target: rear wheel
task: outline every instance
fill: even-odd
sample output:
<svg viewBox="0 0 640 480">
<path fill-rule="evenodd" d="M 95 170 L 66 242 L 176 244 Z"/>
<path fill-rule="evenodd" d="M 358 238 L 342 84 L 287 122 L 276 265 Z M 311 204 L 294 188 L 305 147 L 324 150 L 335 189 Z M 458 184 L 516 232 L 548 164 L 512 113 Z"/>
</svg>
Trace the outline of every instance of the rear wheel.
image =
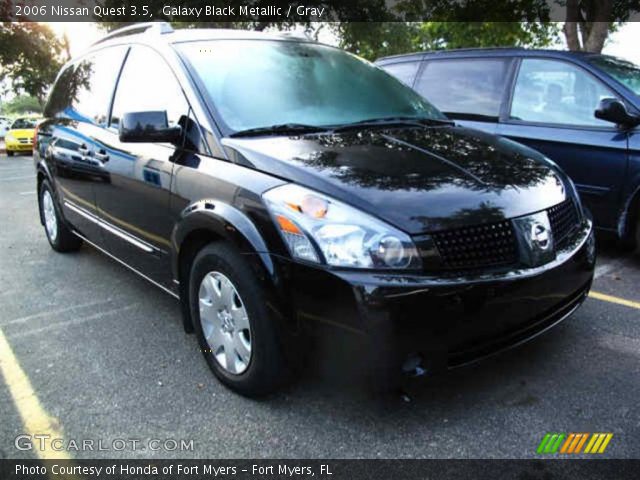
<svg viewBox="0 0 640 480">
<path fill-rule="evenodd" d="M 59 252 L 68 252 L 78 250 L 82 244 L 82 240 L 71 232 L 71 231 L 63 220 L 52 187 L 46 179 L 42 183 L 39 194 L 40 198 L 39 205 L 40 213 L 44 226 L 47 238 L 52 248 Z"/>
<path fill-rule="evenodd" d="M 230 388 L 246 396 L 261 396 L 275 391 L 290 377 L 281 347 L 275 324 L 267 309 L 268 295 L 258 281 L 244 258 L 230 245 L 220 242 L 214 242 L 203 248 L 198 254 L 192 264 L 189 287 L 189 299 L 192 319 L 201 349 L 209 366 L 218 379 Z"/>
</svg>

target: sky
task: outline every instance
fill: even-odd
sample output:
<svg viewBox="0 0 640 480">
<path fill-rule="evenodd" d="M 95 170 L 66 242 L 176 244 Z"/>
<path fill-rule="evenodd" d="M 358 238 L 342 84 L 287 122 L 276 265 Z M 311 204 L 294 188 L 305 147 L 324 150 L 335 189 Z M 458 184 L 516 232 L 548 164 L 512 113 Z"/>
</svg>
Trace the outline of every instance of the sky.
<svg viewBox="0 0 640 480">
<path fill-rule="evenodd" d="M 620 30 L 611 35 L 602 53 L 620 57 L 640 65 L 640 22 L 630 22 L 623 25 Z"/>
</svg>

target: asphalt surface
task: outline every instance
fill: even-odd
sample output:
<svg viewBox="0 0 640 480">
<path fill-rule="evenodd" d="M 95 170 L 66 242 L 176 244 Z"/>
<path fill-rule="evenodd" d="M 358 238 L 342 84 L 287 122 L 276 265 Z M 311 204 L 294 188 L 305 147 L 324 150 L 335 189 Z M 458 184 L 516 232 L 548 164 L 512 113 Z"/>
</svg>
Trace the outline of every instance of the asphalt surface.
<svg viewBox="0 0 640 480">
<path fill-rule="evenodd" d="M 409 401 L 396 393 L 380 397 L 309 372 L 284 392 L 262 401 L 247 400 L 229 391 L 215 380 L 200 354 L 195 337 L 183 334 L 177 301 L 87 245 L 76 254 L 59 254 L 50 249 L 37 216 L 35 181 L 31 157 L 0 158 L 0 330 L 14 355 L 11 367 L 24 373 L 33 391 L 26 390 L 12 378 L 0 375 L 0 458 L 36 458 L 36 451 L 20 451 L 13 446 L 15 437 L 33 427 L 31 420 L 45 413 L 66 441 L 102 440 L 108 451 L 71 451 L 72 458 L 422 458 L 537 458 L 536 448 L 546 432 L 612 432 L 614 436 L 602 458 L 640 458 L 640 308 L 590 298 L 574 316 L 536 341 L 471 367 L 409 386 Z M 617 252 L 602 240 L 594 290 L 640 303 L 640 259 Z M 136 440 L 163 439 L 193 441 L 193 450 L 115 450 L 114 439 Z M 9 364 L 6 350 L 0 360 Z"/>
</svg>

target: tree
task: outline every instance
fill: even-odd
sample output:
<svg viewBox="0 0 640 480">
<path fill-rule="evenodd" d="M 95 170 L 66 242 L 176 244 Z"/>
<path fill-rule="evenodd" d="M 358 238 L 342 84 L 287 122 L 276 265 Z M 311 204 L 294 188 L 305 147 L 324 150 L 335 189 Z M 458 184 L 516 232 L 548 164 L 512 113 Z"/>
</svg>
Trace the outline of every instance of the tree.
<svg viewBox="0 0 640 480">
<path fill-rule="evenodd" d="M 559 34 L 559 25 L 549 22 L 402 22 L 356 23 L 343 22 L 335 26 L 341 47 L 371 60 L 384 56 L 415 51 L 433 50 L 454 48 L 524 46 L 538 48 L 548 46 L 556 40 Z"/>
<path fill-rule="evenodd" d="M 623 22 L 627 21 L 633 13 L 637 13 L 640 9 L 640 2 L 636 0 L 566 0 L 566 21 L 563 28 L 568 48 L 574 51 L 584 51 L 596 53 L 601 53 L 609 34 L 614 31 Z"/>
<path fill-rule="evenodd" d="M 9 78 L 13 89 L 16 93 L 26 93 L 35 97 L 43 105 L 47 91 L 53 82 L 63 62 L 63 44 L 47 25 L 33 22 L 1 22 L 0 27 L 0 81 Z"/>
<path fill-rule="evenodd" d="M 38 99 L 32 96 L 26 95 L 19 95 L 9 101 L 2 104 L 2 113 L 9 115 L 20 115 L 30 113 L 37 113 L 41 112 L 41 105 Z"/>
</svg>

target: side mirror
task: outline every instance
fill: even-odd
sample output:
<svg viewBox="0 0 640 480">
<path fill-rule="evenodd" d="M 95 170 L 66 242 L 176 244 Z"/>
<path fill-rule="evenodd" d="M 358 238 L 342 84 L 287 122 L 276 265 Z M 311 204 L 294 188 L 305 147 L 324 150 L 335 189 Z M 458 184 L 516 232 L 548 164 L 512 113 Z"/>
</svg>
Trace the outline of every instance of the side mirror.
<svg viewBox="0 0 640 480">
<path fill-rule="evenodd" d="M 119 124 L 119 139 L 121 142 L 140 143 L 178 143 L 181 137 L 181 126 L 170 127 L 168 123 L 166 111 L 147 111 L 145 112 L 132 112 L 123 114 Z"/>
<path fill-rule="evenodd" d="M 598 106 L 594 113 L 595 117 L 599 119 L 615 123 L 615 124 L 627 127 L 633 127 L 640 124 L 640 117 L 639 117 L 628 112 L 625 105 L 617 99 L 613 98 L 605 98 L 600 101 Z"/>
</svg>

